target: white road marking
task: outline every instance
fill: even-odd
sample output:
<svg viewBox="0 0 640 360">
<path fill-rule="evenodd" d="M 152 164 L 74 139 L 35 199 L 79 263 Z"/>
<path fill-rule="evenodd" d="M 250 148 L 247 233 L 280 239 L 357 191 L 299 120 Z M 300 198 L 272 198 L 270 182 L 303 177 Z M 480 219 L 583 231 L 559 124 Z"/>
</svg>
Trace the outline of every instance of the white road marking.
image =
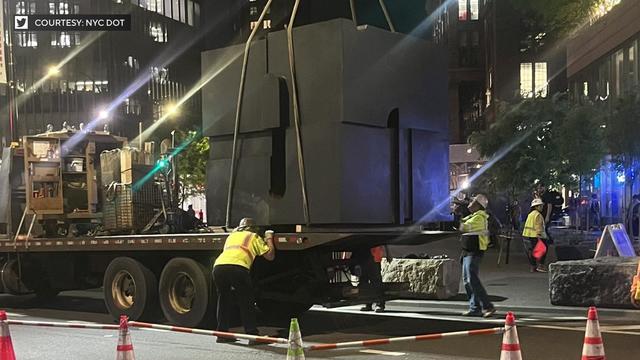
<svg viewBox="0 0 640 360">
<path fill-rule="evenodd" d="M 396 356 L 401 356 L 406 355 L 406 353 L 396 352 L 392 352 L 379 350 L 371 349 L 364 349 L 366 350 L 361 350 L 358 352 L 372 354 L 377 355 Z"/>
</svg>

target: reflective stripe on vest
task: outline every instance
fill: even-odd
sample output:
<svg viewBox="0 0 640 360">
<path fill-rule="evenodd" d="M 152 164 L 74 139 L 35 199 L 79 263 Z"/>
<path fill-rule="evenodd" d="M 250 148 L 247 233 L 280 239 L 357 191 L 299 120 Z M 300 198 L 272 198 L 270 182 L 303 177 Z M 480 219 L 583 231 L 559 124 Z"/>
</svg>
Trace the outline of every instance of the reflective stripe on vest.
<svg viewBox="0 0 640 360">
<path fill-rule="evenodd" d="M 254 234 L 253 233 L 249 233 L 245 238 L 242 245 L 227 245 L 225 242 L 224 251 L 238 249 L 244 251 L 249 257 L 249 263 L 252 263 L 254 259 L 254 256 L 250 250 L 249 246 L 252 238 Z"/>
<path fill-rule="evenodd" d="M 490 234 L 490 233 L 487 229 L 486 231 L 482 231 L 472 232 L 463 233 L 462 236 L 489 236 Z"/>
</svg>

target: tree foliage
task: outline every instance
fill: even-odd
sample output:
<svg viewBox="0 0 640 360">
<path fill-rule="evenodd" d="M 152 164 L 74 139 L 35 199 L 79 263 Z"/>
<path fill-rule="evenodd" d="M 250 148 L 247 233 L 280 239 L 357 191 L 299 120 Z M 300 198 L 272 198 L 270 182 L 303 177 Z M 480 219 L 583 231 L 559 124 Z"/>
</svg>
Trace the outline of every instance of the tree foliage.
<svg viewBox="0 0 640 360">
<path fill-rule="evenodd" d="M 594 105 L 571 106 L 563 96 L 558 95 L 548 99 L 527 99 L 515 104 L 501 104 L 495 121 L 488 130 L 474 133 L 470 141 L 489 162 L 488 170 L 482 175 L 481 180 L 484 185 L 516 195 L 530 190 L 537 180 L 550 184 L 576 185 L 579 175 L 587 175 L 596 167 L 604 154 L 602 142 L 601 126 L 603 121 L 602 112 Z"/>
<path fill-rule="evenodd" d="M 538 14 L 545 32 L 556 38 L 560 38 L 568 35 L 580 29 L 593 15 L 596 8 L 608 0 L 511 0 L 515 7 L 523 12 L 531 14 Z"/>
<path fill-rule="evenodd" d="M 203 137 L 192 132 L 179 132 L 179 136 L 180 142 L 188 141 L 189 143 L 179 155 L 178 158 L 179 180 L 181 184 L 181 198 L 183 201 L 186 197 L 203 194 L 206 187 L 206 167 L 209 151 L 209 143 L 207 137 Z"/>
</svg>

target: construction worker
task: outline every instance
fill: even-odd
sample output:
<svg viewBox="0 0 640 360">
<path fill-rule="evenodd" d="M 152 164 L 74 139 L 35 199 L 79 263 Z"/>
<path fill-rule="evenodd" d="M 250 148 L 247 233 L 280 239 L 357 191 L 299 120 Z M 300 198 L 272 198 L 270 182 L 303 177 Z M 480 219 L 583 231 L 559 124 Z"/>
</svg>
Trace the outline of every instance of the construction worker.
<svg viewBox="0 0 640 360">
<path fill-rule="evenodd" d="M 633 278 L 633 280 L 631 290 L 631 301 L 634 306 L 638 308 L 640 308 L 640 263 L 639 261 L 637 273 Z"/>
<path fill-rule="evenodd" d="M 243 325 L 247 334 L 258 335 L 258 331 L 256 323 L 255 304 L 250 274 L 251 267 L 256 257 L 261 256 L 270 261 L 275 259 L 275 250 L 273 242 L 273 231 L 267 231 L 265 241 L 258 233 L 251 218 L 245 218 L 240 221 L 239 225 L 227 238 L 222 252 L 215 262 L 213 272 L 213 277 L 217 291 L 218 298 L 217 307 L 217 330 L 225 332 L 229 331 L 231 314 L 234 304 L 238 304 Z M 218 337 L 216 342 L 232 342 L 236 340 Z"/>
<path fill-rule="evenodd" d="M 544 208 L 545 204 L 543 200 L 539 198 L 535 198 L 531 203 L 530 212 L 525 223 L 522 235 L 524 239 L 528 242 L 527 247 L 527 252 L 531 267 L 531 272 L 546 272 L 544 265 L 546 255 L 546 251 L 540 256 L 536 257 L 534 254 L 534 250 L 539 241 L 542 241 L 547 248 L 548 246 L 547 241 L 548 237 L 545 228 L 545 219 L 542 212 Z"/>
<path fill-rule="evenodd" d="M 385 254 L 385 246 L 377 246 L 372 248 L 362 256 L 361 271 L 359 278 L 359 286 L 363 287 L 368 286 L 374 290 L 377 301 L 374 309 L 374 303 L 366 303 L 359 311 L 375 311 L 377 313 L 382 313 L 385 309 L 384 291 L 381 270 L 381 262 Z"/>
<path fill-rule="evenodd" d="M 478 194 L 472 200 L 468 207 L 471 214 L 463 218 L 459 229 L 463 232 L 461 237 L 462 249 L 462 262 L 463 280 L 465 288 L 469 301 L 469 310 L 463 313 L 464 316 L 478 316 L 489 317 L 496 312 L 494 305 L 491 302 L 486 291 L 481 282 L 479 276 L 479 269 L 484 253 L 487 249 L 489 242 L 488 220 L 489 216 L 486 211 L 488 204 L 488 200 L 486 196 L 482 194 Z"/>
</svg>

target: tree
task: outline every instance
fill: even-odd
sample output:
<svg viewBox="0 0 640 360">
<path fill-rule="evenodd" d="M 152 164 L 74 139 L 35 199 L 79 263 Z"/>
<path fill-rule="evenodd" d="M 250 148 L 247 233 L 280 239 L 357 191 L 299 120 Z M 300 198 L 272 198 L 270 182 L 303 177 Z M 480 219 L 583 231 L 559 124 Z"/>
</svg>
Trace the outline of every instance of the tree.
<svg viewBox="0 0 640 360">
<path fill-rule="evenodd" d="M 178 156 L 178 170 L 179 180 L 181 185 L 180 198 L 181 203 L 187 198 L 191 196 L 204 194 L 206 186 L 206 168 L 209 152 L 209 143 L 207 137 L 203 137 L 194 132 L 190 132 L 186 133 L 181 131 L 178 136 L 179 141 L 186 145 L 182 151 Z"/>
<path fill-rule="evenodd" d="M 624 97 L 618 99 L 606 121 L 606 127 L 604 136 L 607 148 L 613 160 L 625 174 L 625 202 L 632 196 L 635 181 L 638 177 L 640 156 L 640 93 L 636 90 Z"/>
<path fill-rule="evenodd" d="M 541 20 L 545 33 L 556 39 L 567 36 L 580 29 L 592 18 L 600 6 L 608 6 L 612 0 L 515 0 L 511 0 L 516 8 L 522 11 L 537 14 Z"/>
<path fill-rule="evenodd" d="M 471 142 L 483 156 L 489 159 L 487 172 L 481 176 L 481 181 L 487 186 L 504 191 L 514 196 L 530 191 L 536 181 L 557 185 L 576 186 L 581 175 L 589 175 L 598 165 L 604 155 L 604 147 L 602 143 L 602 126 L 604 119 L 603 111 L 593 104 L 571 105 L 563 94 L 558 94 L 548 99 L 526 99 L 516 104 L 500 104 L 496 121 L 488 130 L 474 133 L 471 138 Z"/>
</svg>

